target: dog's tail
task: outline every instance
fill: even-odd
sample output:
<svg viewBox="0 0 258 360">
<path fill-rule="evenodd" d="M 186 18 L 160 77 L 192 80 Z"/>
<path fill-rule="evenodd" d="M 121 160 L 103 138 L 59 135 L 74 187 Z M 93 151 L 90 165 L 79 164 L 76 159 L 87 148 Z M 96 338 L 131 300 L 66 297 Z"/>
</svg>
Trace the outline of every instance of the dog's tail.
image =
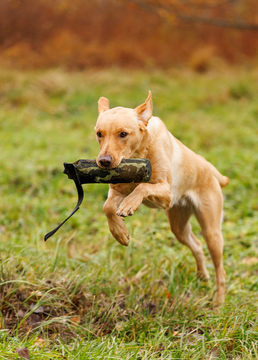
<svg viewBox="0 0 258 360">
<path fill-rule="evenodd" d="M 218 181 L 221 187 L 223 187 L 227 186 L 230 180 L 229 179 L 227 176 L 223 176 L 210 162 L 211 169 L 213 174 Z"/>
<path fill-rule="evenodd" d="M 205 162 L 209 164 L 211 171 L 214 176 L 218 181 L 220 186 L 223 187 L 227 186 L 230 181 L 228 177 L 227 176 L 223 176 L 216 168 L 215 166 L 214 166 L 203 157 L 204 156 L 199 155 L 199 157 L 203 159 Z"/>
</svg>

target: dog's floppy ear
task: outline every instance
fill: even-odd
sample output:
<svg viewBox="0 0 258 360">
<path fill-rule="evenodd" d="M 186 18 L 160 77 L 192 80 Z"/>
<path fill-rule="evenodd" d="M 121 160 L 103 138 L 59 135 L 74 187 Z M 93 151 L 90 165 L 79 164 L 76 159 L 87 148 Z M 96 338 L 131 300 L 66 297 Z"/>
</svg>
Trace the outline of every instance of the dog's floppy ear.
<svg viewBox="0 0 258 360">
<path fill-rule="evenodd" d="M 98 101 L 98 111 L 99 115 L 109 109 L 109 100 L 107 98 L 103 97 L 101 97 Z"/>
<path fill-rule="evenodd" d="M 150 90 L 148 96 L 148 97 L 145 102 L 145 103 L 140 105 L 136 108 L 134 110 L 138 116 L 140 121 L 141 120 L 144 124 L 146 127 L 147 125 L 149 120 L 152 116 L 152 95 Z"/>
</svg>

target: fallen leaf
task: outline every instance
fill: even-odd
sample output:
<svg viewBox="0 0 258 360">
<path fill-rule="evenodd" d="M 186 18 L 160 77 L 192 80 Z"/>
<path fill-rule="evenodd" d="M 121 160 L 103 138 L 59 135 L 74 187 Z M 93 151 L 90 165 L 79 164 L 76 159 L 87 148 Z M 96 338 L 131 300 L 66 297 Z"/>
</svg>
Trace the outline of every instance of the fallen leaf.
<svg viewBox="0 0 258 360">
<path fill-rule="evenodd" d="M 173 334 L 173 336 L 180 336 L 183 334 L 178 331 L 174 331 Z"/>
<path fill-rule="evenodd" d="M 17 314 L 19 318 L 20 317 L 23 318 L 24 316 L 24 312 L 22 310 L 18 310 Z"/>
<path fill-rule="evenodd" d="M 41 323 L 41 319 L 39 315 L 33 313 L 33 314 L 30 315 L 26 321 L 26 323 L 30 325 L 35 326 L 39 325 Z"/>
<path fill-rule="evenodd" d="M 171 293 L 167 290 L 165 290 L 165 294 L 167 299 L 169 299 L 171 297 Z"/>
<path fill-rule="evenodd" d="M 80 323 L 81 318 L 76 316 L 71 318 L 71 322 L 78 324 Z"/>
<path fill-rule="evenodd" d="M 15 350 L 18 355 L 25 359 L 30 359 L 29 352 L 27 348 L 21 348 L 17 349 L 17 347 Z"/>
<path fill-rule="evenodd" d="M 46 340 L 42 338 L 36 338 L 34 344 L 35 345 L 39 345 L 37 346 L 43 347 L 45 344 Z"/>
<path fill-rule="evenodd" d="M 43 307 L 41 306 L 40 306 L 34 310 L 33 313 L 43 313 L 45 311 Z M 34 304 L 31 304 L 30 307 L 31 311 L 35 306 Z"/>
</svg>

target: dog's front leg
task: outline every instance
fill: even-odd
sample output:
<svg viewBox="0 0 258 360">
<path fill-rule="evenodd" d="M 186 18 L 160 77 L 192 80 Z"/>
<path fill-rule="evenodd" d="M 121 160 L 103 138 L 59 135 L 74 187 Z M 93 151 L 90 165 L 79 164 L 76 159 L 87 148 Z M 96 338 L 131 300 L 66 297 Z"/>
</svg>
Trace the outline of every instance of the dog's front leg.
<svg viewBox="0 0 258 360">
<path fill-rule="evenodd" d="M 121 244 L 125 246 L 128 246 L 130 240 L 129 237 L 129 232 L 125 225 L 124 220 L 119 216 L 117 216 L 117 210 L 119 206 L 125 197 L 126 195 L 122 194 L 114 189 L 110 188 L 108 196 L 108 198 L 105 203 L 103 208 L 108 221 L 110 231 L 115 239 Z"/>
<path fill-rule="evenodd" d="M 126 217 L 134 214 L 134 212 L 138 209 L 140 205 L 144 200 L 148 200 L 156 204 L 163 209 L 167 210 L 171 207 L 172 197 L 172 191 L 170 185 L 166 182 L 160 182 L 155 184 L 145 183 L 140 184 L 122 201 L 117 211 L 117 215 L 121 217 Z"/>
</svg>

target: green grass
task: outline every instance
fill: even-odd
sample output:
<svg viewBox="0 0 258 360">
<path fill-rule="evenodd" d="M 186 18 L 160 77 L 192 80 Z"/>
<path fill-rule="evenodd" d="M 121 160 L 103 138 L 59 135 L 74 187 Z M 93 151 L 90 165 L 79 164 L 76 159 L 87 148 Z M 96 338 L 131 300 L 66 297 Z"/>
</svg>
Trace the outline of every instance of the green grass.
<svg viewBox="0 0 258 360">
<path fill-rule="evenodd" d="M 15 349 L 28 348 L 31 359 L 246 359 L 258 359 L 258 331 L 257 309 L 258 293 L 258 140 L 258 70 L 232 69 L 200 75 L 188 71 L 152 72 L 110 70 L 69 73 L 59 70 L 23 73 L 9 70 L 0 71 L 0 199 L 0 245 L 1 249 L 0 288 L 1 313 L 0 322 L 0 359 L 15 359 Z M 231 179 L 229 186 L 223 190 L 225 197 L 223 232 L 225 241 L 224 260 L 227 277 L 227 289 L 226 304 L 215 311 L 211 302 L 214 290 L 214 270 L 205 244 L 203 243 L 211 278 L 210 283 L 203 283 L 195 278 L 195 261 L 189 250 L 174 239 L 163 212 L 141 207 L 134 216 L 126 221 L 131 234 L 131 241 L 128 248 L 121 247 L 110 235 L 102 207 L 107 195 L 107 185 L 84 185 L 85 199 L 79 211 L 46 243 L 43 239 L 44 235 L 64 219 L 76 204 L 76 189 L 63 173 L 63 161 L 72 162 L 80 158 L 95 158 L 99 152 L 93 128 L 97 117 L 97 101 L 100 96 L 109 97 L 111 106 L 135 107 L 145 100 L 149 90 L 153 90 L 154 114 L 162 118 L 170 131 L 186 145 L 206 158 Z M 193 219 L 192 223 L 195 233 L 202 238 L 197 222 Z"/>
</svg>

